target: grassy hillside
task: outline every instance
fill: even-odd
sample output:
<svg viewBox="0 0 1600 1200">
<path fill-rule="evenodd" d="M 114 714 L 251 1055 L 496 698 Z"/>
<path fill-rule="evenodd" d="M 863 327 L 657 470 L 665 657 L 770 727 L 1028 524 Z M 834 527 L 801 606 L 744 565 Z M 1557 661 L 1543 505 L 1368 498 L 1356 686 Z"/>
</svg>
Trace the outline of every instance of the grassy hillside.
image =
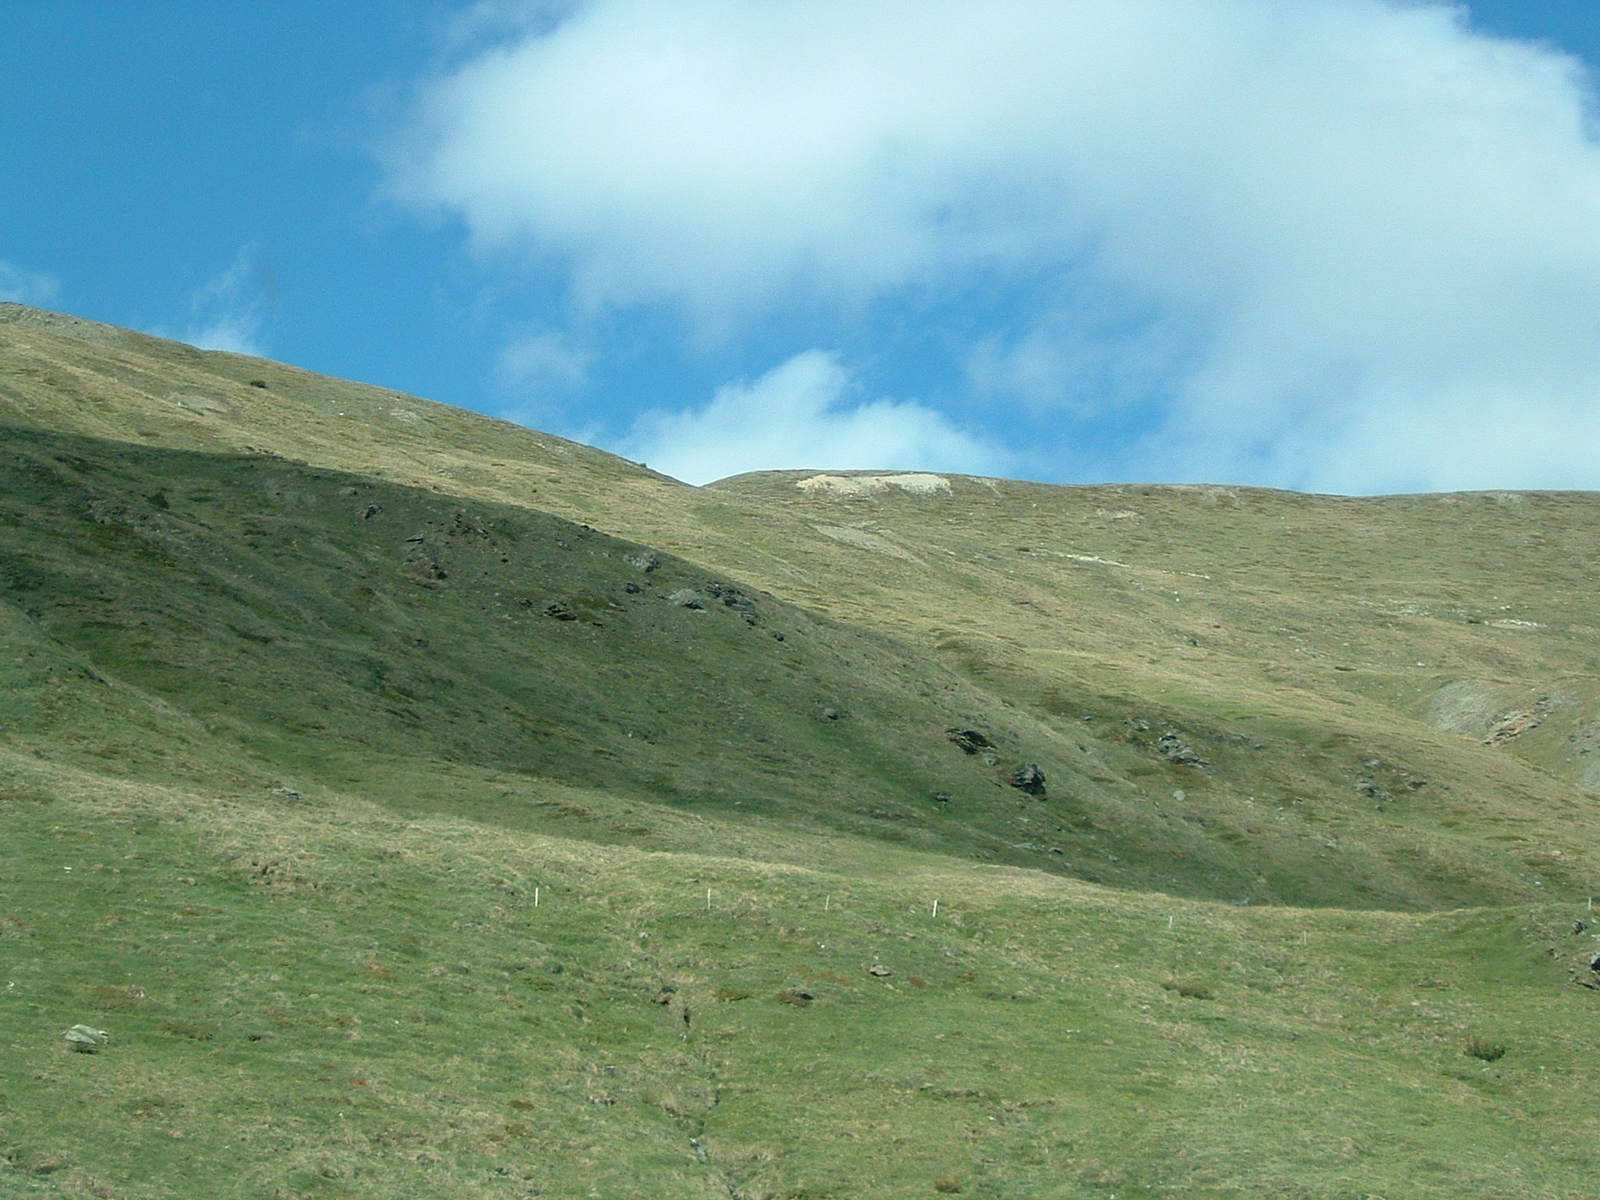
<svg viewBox="0 0 1600 1200">
<path fill-rule="evenodd" d="M 1231 907 L 1102 889 L 1035 872 L 958 865 L 918 852 L 815 840 L 813 867 L 772 864 L 791 839 L 670 813 L 657 819 L 704 848 L 648 851 L 437 816 L 407 819 L 348 792 L 270 803 L 254 792 L 189 791 L 128 783 L 7 755 L 3 770 L 8 849 L 3 1020 L 6 1060 L 0 1188 L 24 1196 L 370 1196 L 837 1197 L 1028 1196 L 1579 1197 L 1591 1194 L 1594 1121 L 1581 1057 L 1593 1034 L 1595 995 L 1570 983 L 1595 941 L 1567 932 L 1581 905 L 1409 915 Z M 97 1054 L 71 1054 L 59 1033 L 81 1021 L 113 1035 Z M 597 793 L 587 803 L 610 819 L 630 815 Z"/>
<path fill-rule="evenodd" d="M 0 1196 L 1062 1196 L 1588 1196 L 1595 1130 L 1577 1063 L 1596 1021 L 1590 904 L 1600 843 L 1596 497 L 1571 493 L 1341 499 L 1226 488 L 1056 487 L 960 477 L 779 472 L 693 489 L 601 452 L 423 400 L 15 306 L 0 309 L 0 943 Z M 75 1054 L 60 1033 L 75 1023 L 111 1031 L 103 1049 Z"/>
</svg>

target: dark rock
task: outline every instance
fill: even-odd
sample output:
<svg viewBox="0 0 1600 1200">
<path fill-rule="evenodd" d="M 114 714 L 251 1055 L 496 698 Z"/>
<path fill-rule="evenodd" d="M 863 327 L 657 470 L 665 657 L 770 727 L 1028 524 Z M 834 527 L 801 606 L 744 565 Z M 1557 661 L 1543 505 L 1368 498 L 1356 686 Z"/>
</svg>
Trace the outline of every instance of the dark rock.
<svg viewBox="0 0 1600 1200">
<path fill-rule="evenodd" d="M 1010 780 L 1012 786 L 1030 795 L 1042 798 L 1046 795 L 1045 776 L 1041 768 L 1035 763 L 1025 763 L 1012 772 Z"/>
<path fill-rule="evenodd" d="M 1583 920 L 1575 920 L 1572 925 L 1572 934 L 1577 935 L 1583 933 L 1588 929 L 1588 925 Z"/>
<path fill-rule="evenodd" d="M 546 615 L 561 621 L 573 621 L 578 619 L 578 615 L 566 602 L 557 600 L 546 604 L 542 610 Z"/>
<path fill-rule="evenodd" d="M 755 602 L 739 589 L 729 584 L 711 582 L 704 586 L 704 592 L 714 599 L 721 600 L 725 606 L 748 615 L 753 615 L 755 610 Z"/>
<path fill-rule="evenodd" d="M 254 380 L 250 380 L 248 386 L 259 389 L 268 389 L 268 383 L 264 380 L 256 379 Z"/>
<path fill-rule="evenodd" d="M 942 805 L 951 803 L 952 798 L 952 794 L 942 791 L 937 791 L 932 794 L 932 800 L 937 803 Z"/>
<path fill-rule="evenodd" d="M 404 570 L 425 580 L 435 581 L 448 578 L 448 573 L 443 566 L 434 556 L 424 534 L 419 533 L 404 539 Z"/>
<path fill-rule="evenodd" d="M 1515 739 L 1540 726 L 1553 707 L 1550 696 L 1540 698 L 1531 708 L 1501 714 L 1494 729 L 1481 739 L 1484 745 L 1496 746 Z"/>
<path fill-rule="evenodd" d="M 367 505 L 362 514 L 362 520 L 369 520 L 384 511 L 381 505 L 375 503 Z"/>
<path fill-rule="evenodd" d="M 1209 766 L 1208 762 L 1184 742 L 1176 732 L 1170 730 L 1161 734 L 1157 741 L 1157 750 L 1167 761 L 1175 765 L 1190 766 L 1203 768 Z"/>
<path fill-rule="evenodd" d="M 646 573 L 655 571 L 660 565 L 660 556 L 654 552 L 642 550 L 636 553 L 624 556 L 624 561 L 641 572 Z"/>
<path fill-rule="evenodd" d="M 446 532 L 447 536 L 459 538 L 469 537 L 493 541 L 493 537 L 483 525 L 463 512 L 458 511 L 452 514 L 452 521 Z"/>
<path fill-rule="evenodd" d="M 821 714 L 822 718 L 829 721 L 837 721 L 844 717 L 845 714 L 838 710 L 832 707 L 823 709 Z"/>
<path fill-rule="evenodd" d="M 947 730 L 947 738 L 959 747 L 968 755 L 974 755 L 985 749 L 992 749 L 993 743 L 982 733 L 976 730 L 957 727 L 953 727 Z"/>
<path fill-rule="evenodd" d="M 631 595 L 637 595 L 642 593 L 643 589 L 637 583 L 629 582 L 624 585 L 624 591 Z"/>
</svg>

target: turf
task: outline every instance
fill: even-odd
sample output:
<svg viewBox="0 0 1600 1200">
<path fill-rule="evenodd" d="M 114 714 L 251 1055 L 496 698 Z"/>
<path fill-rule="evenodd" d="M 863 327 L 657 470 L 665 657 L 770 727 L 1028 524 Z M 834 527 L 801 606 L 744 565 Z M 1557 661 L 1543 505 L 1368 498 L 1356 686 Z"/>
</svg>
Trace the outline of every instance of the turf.
<svg viewBox="0 0 1600 1200">
<path fill-rule="evenodd" d="M 1596 1020 L 1590 903 L 1600 831 L 1591 752 L 1600 726 L 1591 578 L 1600 532 L 1593 495 L 1522 494 L 1342 499 L 1224 488 L 1057 487 L 949 476 L 931 487 L 811 472 L 749 476 L 694 490 L 597 451 L 417 399 L 13 306 L 0 306 L 0 1049 L 0 1195 L 53 1196 L 1247 1197 L 1590 1196 L 1595 1132 L 1581 1062 Z M 111 1033 L 96 1053 L 75 1053 L 60 1034 L 76 1023 Z M 1042 769 L 1043 797 L 1012 785 L 1026 764 Z"/>
</svg>

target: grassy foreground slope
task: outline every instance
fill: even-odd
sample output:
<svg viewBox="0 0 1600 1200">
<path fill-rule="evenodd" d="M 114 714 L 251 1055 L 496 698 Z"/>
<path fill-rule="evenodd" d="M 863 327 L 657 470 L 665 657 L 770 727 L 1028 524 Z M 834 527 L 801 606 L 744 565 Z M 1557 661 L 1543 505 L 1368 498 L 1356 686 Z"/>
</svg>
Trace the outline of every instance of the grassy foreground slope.
<svg viewBox="0 0 1600 1200">
<path fill-rule="evenodd" d="M 1040 873 L 969 865 L 836 839 L 811 867 L 772 865 L 744 829 L 740 856 L 723 855 L 716 821 L 684 814 L 705 849 L 651 852 L 434 816 L 408 821 L 351 793 L 265 807 L 257 795 L 136 785 L 9 755 L 0 766 L 9 859 L 0 1026 L 8 1068 L 0 1117 L 0 1195 L 127 1197 L 219 1196 L 990 1197 L 1578 1197 L 1592 1195 L 1594 1121 L 1584 1058 L 1594 1030 L 1593 996 L 1568 981 L 1576 906 L 1418 915 L 1243 908 L 1112 891 Z M 113 1032 L 101 1053 L 70 1054 L 59 1030 L 79 1020 Z"/>
<path fill-rule="evenodd" d="M 1462 496 L 1349 501 L 1232 489 L 1062 488 L 960 478 L 761 475 L 694 490 L 600 452 L 394 393 L 8 305 L 0 307 L 0 1072 L 0 1196 L 884 1196 L 1589 1196 L 1595 1124 L 1580 1063 L 1596 1022 L 1589 907 L 1600 821 L 1585 753 L 1594 723 L 1593 496 Z M 112 1031 L 100 1053 L 73 1054 L 59 1034 L 76 1022 Z M 1043 798 L 1008 785 L 1022 763 L 1043 767 Z M 978 731 L 992 744 L 964 754 L 949 729 Z"/>
</svg>

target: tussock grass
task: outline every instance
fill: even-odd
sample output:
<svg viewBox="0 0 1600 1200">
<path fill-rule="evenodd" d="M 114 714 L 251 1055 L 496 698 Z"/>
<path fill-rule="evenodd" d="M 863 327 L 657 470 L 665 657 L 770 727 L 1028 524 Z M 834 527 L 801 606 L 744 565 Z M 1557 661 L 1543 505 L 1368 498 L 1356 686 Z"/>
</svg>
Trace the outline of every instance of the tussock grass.
<svg viewBox="0 0 1600 1200">
<path fill-rule="evenodd" d="M 693 490 L 603 453 L 410 397 L 0 304 L 0 1062 L 0 1195 L 125 1198 L 386 1196 L 799 1197 L 1588 1197 L 1596 1129 L 1581 1063 L 1595 1013 L 1586 899 L 1600 841 L 1588 765 L 1600 709 L 1590 578 L 1600 542 L 1592 495 L 1330 498 L 1226 488 L 1065 488 L 951 477 L 948 490 L 797 488 L 808 473 L 751 476 Z M 113 1034 L 95 1054 L 75 1054 L 60 1034 L 80 1022 Z M 1044 798 L 1006 784 L 1024 762 L 1043 768 Z M 980 729 L 994 761 L 950 742 L 949 729 Z"/>
<path fill-rule="evenodd" d="M 1488 1039 L 1472 1033 L 1466 1038 L 1463 1049 L 1465 1054 L 1487 1063 L 1496 1062 L 1505 1056 L 1508 1048 L 1505 1043 Z"/>
<path fill-rule="evenodd" d="M 255 797 L 158 789 L 10 757 L 3 775 L 59 797 L 2 813 L 19 852 L 6 909 L 31 932 L 10 940 L 0 1048 L 19 1069 L 5 1090 L 7 1183 L 41 1195 L 403 1194 L 502 1195 L 505 1188 L 613 1196 L 755 1194 L 913 1196 L 954 1178 L 967 1194 L 1226 1194 L 1228 1189 L 1338 1196 L 1356 1171 L 1370 1190 L 1441 1197 L 1489 1187 L 1542 1198 L 1581 1195 L 1593 1125 L 1571 1062 L 1589 994 L 1569 986 L 1540 939 L 1565 914 L 1494 910 L 1416 916 L 1217 905 L 1110 891 L 1075 881 L 904 853 L 893 874 L 846 873 L 683 852 L 648 852 L 435 817 L 403 822 L 355 796 L 285 811 Z M 1519 1055 L 1463 1075 L 1458 1029 L 1491 1019 Z M 59 1031 L 79 1020 L 114 1032 L 100 1055 L 71 1055 Z M 302 885 L 279 887 L 240 866 L 265 856 L 295 861 Z M 1169 989 L 1203 963 L 1217 999 L 1199 1005 Z M 935 891 L 948 899 L 936 921 L 923 899 Z M 760 998 L 806 993 L 801 1005 Z"/>
</svg>

